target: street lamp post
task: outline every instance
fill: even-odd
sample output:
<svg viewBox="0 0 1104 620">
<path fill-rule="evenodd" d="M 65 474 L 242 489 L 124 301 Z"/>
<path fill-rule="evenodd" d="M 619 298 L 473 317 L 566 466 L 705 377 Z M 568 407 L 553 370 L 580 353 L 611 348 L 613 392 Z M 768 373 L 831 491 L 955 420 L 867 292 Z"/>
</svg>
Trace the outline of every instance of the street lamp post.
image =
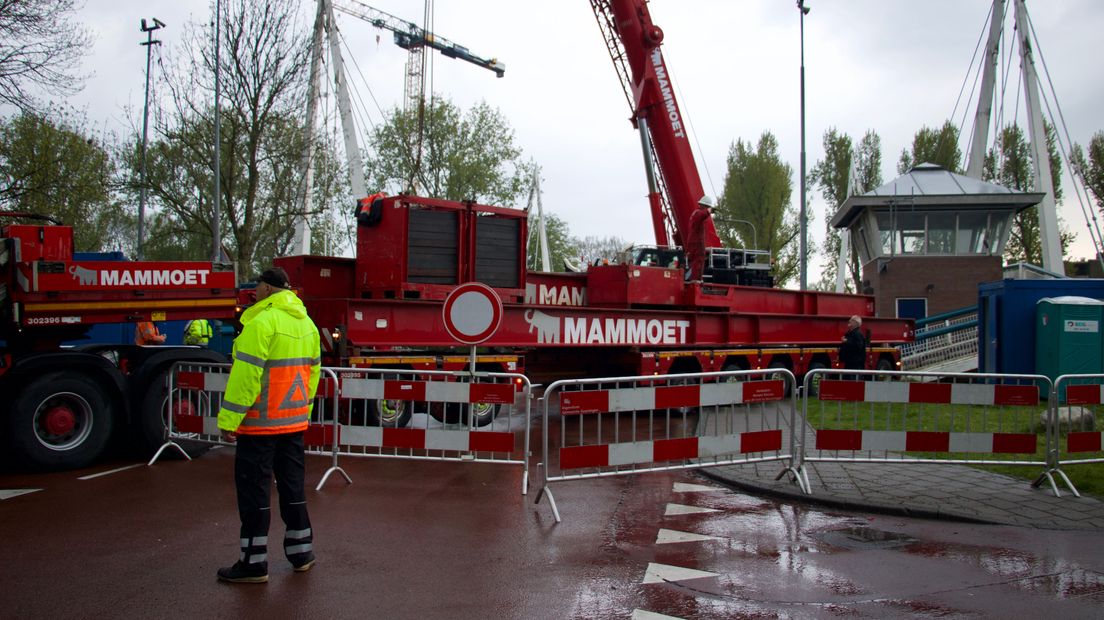
<svg viewBox="0 0 1104 620">
<path fill-rule="evenodd" d="M 148 127 L 148 112 L 152 46 L 162 42 L 153 39 L 153 32 L 165 26 L 165 24 L 156 18 L 153 18 L 153 26 L 147 25 L 147 21 L 143 18 L 140 23 L 140 31 L 147 33 L 147 41 L 139 43 L 147 48 L 147 59 L 145 89 L 145 98 L 143 114 L 143 127 L 141 153 L 140 201 L 139 205 L 136 256 L 136 260 L 142 260 L 143 256 L 144 228 L 144 217 L 147 194 L 147 149 Z"/>
<path fill-rule="evenodd" d="M 801 200 L 799 216 L 800 238 L 800 290 L 807 290 L 807 215 L 806 176 L 805 123 L 805 78 L 804 55 L 804 16 L 809 13 L 810 8 L 804 5 L 805 0 L 797 0 L 796 4 L 800 14 L 800 139 L 801 143 L 800 162 L 800 168 Z"/>
</svg>

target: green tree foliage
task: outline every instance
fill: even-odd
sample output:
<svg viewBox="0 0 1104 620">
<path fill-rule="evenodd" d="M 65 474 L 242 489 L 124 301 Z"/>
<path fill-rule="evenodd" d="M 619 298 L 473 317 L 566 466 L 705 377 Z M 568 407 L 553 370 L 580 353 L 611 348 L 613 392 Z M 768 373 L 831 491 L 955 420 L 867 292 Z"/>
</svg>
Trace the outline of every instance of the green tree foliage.
<svg viewBox="0 0 1104 620">
<path fill-rule="evenodd" d="M 308 134 L 302 120 L 308 74 L 308 32 L 298 14 L 299 3 L 292 0 L 235 0 L 223 4 L 220 60 L 222 91 L 220 162 L 220 202 L 222 246 L 244 275 L 255 273 L 277 256 L 286 254 L 291 246 L 303 174 L 301 160 Z M 149 146 L 148 182 L 151 208 L 146 258 L 208 258 L 212 239 L 213 86 L 212 81 L 214 55 L 211 24 L 187 27 L 185 63 L 168 68 L 167 76 L 173 108 L 158 117 L 155 140 Z M 315 137 L 315 182 L 309 217 L 317 229 L 332 231 L 314 239 L 314 249 L 327 242 L 332 246 L 345 240 L 332 232 L 337 206 L 334 198 L 344 183 L 331 145 L 320 135 Z M 136 196 L 139 189 L 139 135 L 126 155 L 131 196 Z"/>
<path fill-rule="evenodd" d="M 1019 126 L 1011 125 L 1003 128 L 997 138 L 996 147 L 987 153 L 984 164 L 983 173 L 984 180 L 999 184 L 1009 188 L 1029 192 L 1036 192 L 1031 150 L 1025 134 Z M 1038 209 L 1034 207 L 1022 211 L 1013 218 L 1009 239 L 1005 248 L 1004 257 L 1007 263 L 1027 262 L 1038 265 L 1042 265 L 1042 251 Z M 1054 128 L 1047 123 L 1046 128 L 1048 155 L 1051 175 L 1053 180 L 1055 202 L 1060 203 L 1063 195 L 1061 184 L 1061 160 L 1057 150 Z M 1065 257 L 1066 247 L 1074 240 L 1071 232 L 1064 230 L 1059 218 L 1059 237 L 1062 248 L 1061 253 Z"/>
<path fill-rule="evenodd" d="M 423 156 L 416 182 L 418 195 L 457 201 L 470 200 L 483 204 L 513 206 L 527 193 L 532 172 L 530 164 L 523 161 L 521 149 L 516 145 L 513 131 L 501 113 L 484 103 L 478 103 L 465 113 L 449 100 L 437 97 L 428 102 L 424 116 Z M 366 175 L 370 191 L 398 192 L 411 190 L 408 183 L 415 175 L 416 160 L 415 156 L 419 125 L 417 111 L 404 112 L 396 108 L 385 122 L 377 126 L 368 139 L 369 156 L 366 162 Z"/>
<path fill-rule="evenodd" d="M 898 174 L 903 174 L 916 165 L 923 163 L 930 163 L 938 165 L 954 173 L 962 173 L 962 153 L 958 146 L 959 138 L 959 132 L 956 126 L 949 120 L 937 129 L 924 126 L 915 134 L 911 151 L 903 150 L 899 160 L 897 170 Z"/>
<path fill-rule="evenodd" d="M 856 151 L 850 137 L 831 127 L 823 136 L 825 158 L 816 163 L 809 174 L 809 182 L 818 189 L 828 205 L 829 214 L 826 218 L 826 236 L 822 255 L 825 262 L 821 280 L 815 287 L 821 290 L 834 290 L 841 244 L 840 231 L 832 227 L 831 220 L 834 214 L 850 196 L 847 189 L 853 166 L 857 174 L 851 193 L 858 195 L 872 190 L 882 184 L 881 169 L 881 141 L 877 133 L 869 129 L 860 142 Z M 847 265 L 846 290 L 852 292 L 858 290 L 861 279 L 861 269 L 857 254 L 852 246 Z"/>
<path fill-rule="evenodd" d="M 91 38 L 87 30 L 73 19 L 78 5 L 77 0 L 0 0 L 0 102 L 12 105 L 25 112 L 36 108 L 35 98 L 28 89 L 36 87 L 54 96 L 74 93 L 79 90 L 83 79 L 76 71 L 81 56 L 90 48 Z"/>
<path fill-rule="evenodd" d="M 1079 144 L 1073 146 L 1071 158 L 1076 169 L 1080 171 L 1085 183 L 1095 200 L 1098 208 L 1104 211 L 1104 131 L 1098 131 L 1093 136 L 1089 144 L 1087 157 Z"/>
<path fill-rule="evenodd" d="M 759 247 L 770 251 L 775 260 L 775 278 L 778 283 L 784 285 L 799 273 L 799 253 L 796 240 L 799 230 L 798 216 L 791 202 L 792 188 L 792 167 L 780 159 L 777 139 L 768 131 L 762 134 L 756 147 L 739 139 L 731 145 L 727 160 L 727 171 L 722 198 L 714 221 L 722 243 L 730 247 L 753 247 L 752 227 L 736 220 L 745 220 L 754 226 Z M 811 243 L 808 252 L 813 253 Z"/>
<path fill-rule="evenodd" d="M 547 241 L 548 241 L 550 266 L 551 271 L 565 271 L 565 259 L 573 264 L 578 263 L 579 250 L 574 240 L 571 236 L 567 223 L 557 215 L 545 212 L 544 216 Z M 539 242 L 538 221 L 535 211 L 531 211 L 529 219 L 529 237 L 527 251 L 527 268 L 531 270 L 543 271 L 542 261 Z"/>
<path fill-rule="evenodd" d="M 0 122 L 0 205 L 5 210 L 28 212 L 52 217 L 74 227 L 74 242 L 78 251 L 94 251 L 120 249 L 115 236 L 120 227 L 125 228 L 126 214 L 113 203 L 111 186 L 115 168 L 109 152 L 94 139 L 82 132 L 87 124 L 83 118 L 68 110 L 55 108 L 47 115 L 30 112 L 22 113 Z"/>
</svg>

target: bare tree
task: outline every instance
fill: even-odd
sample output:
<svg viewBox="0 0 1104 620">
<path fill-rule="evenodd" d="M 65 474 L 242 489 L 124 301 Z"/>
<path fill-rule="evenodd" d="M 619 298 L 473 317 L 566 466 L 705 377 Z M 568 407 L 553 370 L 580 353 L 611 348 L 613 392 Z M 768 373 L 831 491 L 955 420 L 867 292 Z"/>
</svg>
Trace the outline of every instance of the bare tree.
<svg viewBox="0 0 1104 620">
<path fill-rule="evenodd" d="M 0 0 L 0 103 L 13 105 L 24 111 L 31 111 L 37 106 L 29 88 L 33 86 L 56 95 L 75 93 L 82 87 L 83 77 L 75 72 L 82 55 L 89 47 L 91 38 L 87 30 L 73 22 L 73 16 L 78 7 L 76 0 Z"/>
<path fill-rule="evenodd" d="M 310 130 L 302 125 L 309 60 L 309 34 L 299 0 L 226 0 L 222 3 L 220 69 L 222 87 L 219 207 L 223 223 L 222 244 L 246 274 L 287 251 L 290 246 L 301 176 L 300 157 Z M 157 118 L 158 139 L 150 148 L 149 192 L 161 213 L 155 216 L 150 238 L 152 257 L 160 243 L 167 254 L 196 254 L 203 246 L 210 247 L 212 214 L 213 100 L 215 58 L 211 24 L 188 26 L 181 63 L 165 69 L 171 108 Z M 314 206 L 319 215 L 331 205 L 332 191 L 321 197 L 316 190 Z M 329 170 L 336 166 L 330 158 L 322 164 Z"/>
</svg>

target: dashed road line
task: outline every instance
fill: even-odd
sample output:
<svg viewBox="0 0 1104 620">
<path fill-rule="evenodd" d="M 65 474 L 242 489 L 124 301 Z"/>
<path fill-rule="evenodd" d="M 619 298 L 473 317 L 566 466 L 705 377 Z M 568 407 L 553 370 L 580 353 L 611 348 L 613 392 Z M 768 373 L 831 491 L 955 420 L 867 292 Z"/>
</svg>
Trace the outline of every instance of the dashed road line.
<svg viewBox="0 0 1104 620">
<path fill-rule="evenodd" d="M 673 582 L 695 579 L 716 577 L 720 574 L 710 572 L 656 563 L 653 562 L 648 564 L 642 584 Z"/>
<path fill-rule="evenodd" d="M 127 470 L 145 466 L 143 462 L 106 471 L 79 477 L 78 480 L 88 480 L 112 474 Z"/>
<path fill-rule="evenodd" d="M 664 516 L 674 516 L 720 512 L 722 511 L 715 509 L 681 504 L 667 503 Z"/>
<path fill-rule="evenodd" d="M 715 540 L 728 540 L 725 538 L 667 529 L 660 529 L 657 536 L 656 544 L 667 544 L 687 542 L 697 542 Z"/>
<path fill-rule="evenodd" d="M 0 489 L 0 500 L 3 500 L 43 490 L 44 489 Z"/>
<path fill-rule="evenodd" d="M 673 488 L 673 492 L 706 492 L 727 490 L 726 488 L 676 482 Z"/>
<path fill-rule="evenodd" d="M 640 609 L 634 609 L 631 620 L 683 620 L 680 618 Z"/>
</svg>

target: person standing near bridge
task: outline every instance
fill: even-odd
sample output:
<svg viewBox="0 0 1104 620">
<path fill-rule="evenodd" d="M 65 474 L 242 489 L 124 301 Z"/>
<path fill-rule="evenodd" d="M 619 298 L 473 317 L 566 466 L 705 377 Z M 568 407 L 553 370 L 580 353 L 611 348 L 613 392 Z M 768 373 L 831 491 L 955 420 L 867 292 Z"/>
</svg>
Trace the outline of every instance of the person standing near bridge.
<svg viewBox="0 0 1104 620">
<path fill-rule="evenodd" d="M 283 543 L 285 555 L 297 573 L 309 570 L 314 565 L 313 534 L 304 496 L 305 463 L 304 437 L 320 375 L 320 340 L 318 331 L 300 299 L 290 289 L 287 273 L 280 268 L 269 268 L 260 275 L 256 290 L 256 303 L 241 315 L 242 331 L 233 344 L 233 363 L 217 421 L 224 441 L 236 442 L 235 479 L 240 520 L 240 559 L 233 566 L 217 570 L 219 580 L 235 583 L 262 583 L 268 581 L 267 542 L 270 519 L 270 484 L 275 473 L 281 517 L 286 527 Z"/>
<path fill-rule="evenodd" d="M 842 367 L 846 369 L 859 370 L 865 370 L 867 342 L 865 337 L 861 332 L 862 318 L 856 315 L 849 318 L 847 331 L 843 336 L 838 355 Z"/>
</svg>

